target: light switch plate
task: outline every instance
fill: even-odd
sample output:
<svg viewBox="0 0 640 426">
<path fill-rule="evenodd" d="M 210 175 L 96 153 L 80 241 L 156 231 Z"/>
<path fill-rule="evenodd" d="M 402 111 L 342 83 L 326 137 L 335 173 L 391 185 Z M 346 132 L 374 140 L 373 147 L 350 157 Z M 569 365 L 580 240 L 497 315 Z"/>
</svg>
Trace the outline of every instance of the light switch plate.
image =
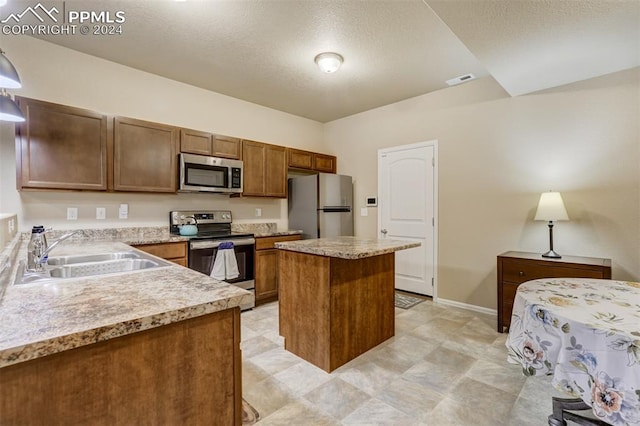
<svg viewBox="0 0 640 426">
<path fill-rule="evenodd" d="M 77 220 L 78 218 L 78 208 L 74 207 L 68 207 L 67 210 L 67 220 Z"/>
<path fill-rule="evenodd" d="M 106 218 L 106 208 L 102 207 L 97 207 L 96 210 L 96 219 L 101 220 L 107 219 Z"/>
<path fill-rule="evenodd" d="M 363 217 L 369 216 L 368 215 L 368 208 L 366 207 L 362 207 L 360 211 L 360 215 Z"/>
<path fill-rule="evenodd" d="M 119 211 L 119 219 L 127 219 L 128 217 L 128 204 L 120 204 Z"/>
</svg>

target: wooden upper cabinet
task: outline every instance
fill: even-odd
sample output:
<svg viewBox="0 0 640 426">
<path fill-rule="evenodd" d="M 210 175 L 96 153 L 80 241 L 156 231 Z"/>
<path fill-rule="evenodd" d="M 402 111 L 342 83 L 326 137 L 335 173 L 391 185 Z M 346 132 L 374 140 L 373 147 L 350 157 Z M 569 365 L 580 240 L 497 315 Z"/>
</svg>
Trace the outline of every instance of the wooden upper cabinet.
<svg viewBox="0 0 640 426">
<path fill-rule="evenodd" d="M 266 145 L 261 143 L 246 140 L 242 140 L 242 147 L 243 171 L 244 172 L 243 185 L 243 195 L 248 196 L 264 196 L 266 191 L 265 179 L 266 161 Z"/>
<path fill-rule="evenodd" d="M 314 164 L 313 169 L 320 172 L 332 173 L 336 173 L 337 165 L 337 157 L 323 154 L 314 153 Z"/>
<path fill-rule="evenodd" d="M 287 198 L 287 173 L 286 148 L 281 146 L 268 145 L 266 152 L 267 157 L 266 164 L 266 174 L 265 178 L 266 182 L 266 196 Z"/>
<path fill-rule="evenodd" d="M 234 159 L 240 159 L 240 139 L 232 137 L 221 135 L 213 135 L 212 146 L 212 155 L 216 157 L 220 157 Z"/>
<path fill-rule="evenodd" d="M 288 167 L 298 169 L 309 170 L 330 173 L 336 173 L 336 157 L 334 156 L 296 149 L 291 148 L 287 148 L 288 156 Z"/>
<path fill-rule="evenodd" d="M 203 155 L 211 155 L 212 149 L 212 134 L 195 130 L 185 129 L 181 129 L 180 134 L 180 152 Z"/>
<path fill-rule="evenodd" d="M 244 165 L 244 173 L 243 196 L 256 196 L 286 198 L 287 190 L 287 172 L 286 151 L 285 147 L 246 140 L 242 140 L 242 158 Z"/>
<path fill-rule="evenodd" d="M 87 110 L 27 98 L 15 97 L 27 121 L 16 125 L 16 149 L 17 183 L 18 189 L 36 188 L 41 189 L 108 190 L 108 129 L 109 123 L 106 115 Z"/>
<path fill-rule="evenodd" d="M 222 135 L 217 135 L 206 132 L 188 129 L 181 129 L 180 134 L 180 152 L 226 158 L 236 159 L 240 159 L 240 139 Z"/>
<path fill-rule="evenodd" d="M 308 170 L 312 170 L 314 162 L 313 157 L 313 152 L 305 151 L 296 149 L 288 148 L 288 166 L 292 168 L 296 168 Z"/>
<path fill-rule="evenodd" d="M 114 127 L 114 190 L 119 191 L 152 192 L 177 192 L 177 157 L 180 133 L 178 128 L 166 125 L 128 118 L 116 117 Z"/>
</svg>

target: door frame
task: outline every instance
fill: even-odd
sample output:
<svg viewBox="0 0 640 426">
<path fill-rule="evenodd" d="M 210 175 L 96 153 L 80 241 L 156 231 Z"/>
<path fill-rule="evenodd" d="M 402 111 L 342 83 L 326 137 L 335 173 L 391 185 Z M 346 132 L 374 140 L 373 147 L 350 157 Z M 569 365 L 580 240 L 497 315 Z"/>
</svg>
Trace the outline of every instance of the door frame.
<svg viewBox="0 0 640 426">
<path fill-rule="evenodd" d="M 377 159 L 379 164 L 381 155 L 389 153 L 430 146 L 433 147 L 434 152 L 433 163 L 434 174 L 433 185 L 433 271 L 434 275 L 433 292 L 432 299 L 435 304 L 438 300 L 438 231 L 439 225 L 438 210 L 438 162 L 438 139 L 426 141 L 404 145 L 390 147 L 388 148 L 378 149 Z M 379 204 L 377 218 L 377 236 L 380 236 L 381 224 L 380 204 Z M 382 172 L 378 166 L 378 196 L 382 193 L 380 188 L 382 180 Z M 383 201 L 379 198 L 379 203 Z"/>
</svg>

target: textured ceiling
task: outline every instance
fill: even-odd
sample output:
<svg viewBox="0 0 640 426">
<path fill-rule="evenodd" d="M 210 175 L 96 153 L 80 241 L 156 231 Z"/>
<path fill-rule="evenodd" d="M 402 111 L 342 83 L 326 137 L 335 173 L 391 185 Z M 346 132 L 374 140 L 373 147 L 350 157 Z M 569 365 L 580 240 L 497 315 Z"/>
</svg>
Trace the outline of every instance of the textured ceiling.
<svg viewBox="0 0 640 426">
<path fill-rule="evenodd" d="M 444 81 L 470 72 L 480 77 L 491 75 L 512 95 L 519 95 L 637 66 L 640 61 L 640 0 L 318 0 L 190 0 L 183 2 L 168 0 L 69 0 L 63 1 L 41 1 L 42 5 L 88 10 L 125 11 L 126 17 L 122 35 L 103 36 L 79 35 L 41 37 L 48 41 L 135 68 L 296 115 L 325 122 L 447 87 Z M 342 68 L 335 74 L 320 73 L 312 59 L 322 51 L 336 51 L 346 58 Z M 13 11 L 20 12 L 37 1 L 9 0 L 9 5 L 0 8 L 0 19 Z"/>
<path fill-rule="evenodd" d="M 426 0 L 432 8 L 476 56 L 496 80 L 513 96 L 524 94 L 635 67 L 640 66 L 640 0 L 545 0 L 515 1 L 493 0 Z"/>
</svg>

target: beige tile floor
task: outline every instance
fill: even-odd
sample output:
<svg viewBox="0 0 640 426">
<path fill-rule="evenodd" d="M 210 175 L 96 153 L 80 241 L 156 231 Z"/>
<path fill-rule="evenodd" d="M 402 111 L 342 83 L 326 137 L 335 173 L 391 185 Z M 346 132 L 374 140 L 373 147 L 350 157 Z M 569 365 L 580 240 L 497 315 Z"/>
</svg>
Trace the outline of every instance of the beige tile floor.
<svg viewBox="0 0 640 426">
<path fill-rule="evenodd" d="M 278 332 L 278 306 L 276 302 L 242 313 L 243 397 L 261 413 L 260 425 L 497 425 L 538 426 L 547 424 L 547 417 L 551 412 L 551 396 L 563 396 L 552 388 L 549 377 L 524 378 L 518 366 L 506 363 L 507 352 L 504 345 L 507 335 L 496 333 L 496 317 L 437 304 L 428 300 L 407 310 L 396 308 L 396 336 L 329 374 L 283 349 L 283 341 Z"/>
</svg>

